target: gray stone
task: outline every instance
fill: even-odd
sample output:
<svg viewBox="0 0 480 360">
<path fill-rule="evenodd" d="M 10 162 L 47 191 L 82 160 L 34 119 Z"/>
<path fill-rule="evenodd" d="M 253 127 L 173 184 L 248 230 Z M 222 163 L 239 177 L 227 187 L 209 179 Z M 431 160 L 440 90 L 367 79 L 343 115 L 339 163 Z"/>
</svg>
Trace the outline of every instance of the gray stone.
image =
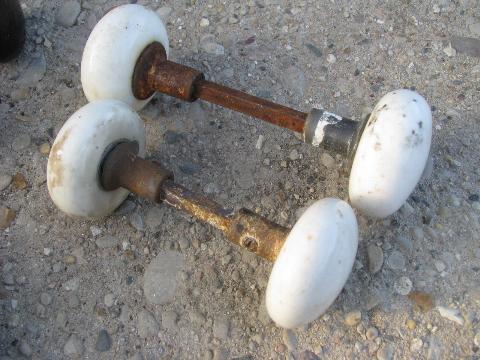
<svg viewBox="0 0 480 360">
<path fill-rule="evenodd" d="M 167 304 L 173 301 L 178 285 L 178 274 L 183 270 L 184 264 L 184 258 L 182 254 L 174 251 L 166 251 L 160 253 L 156 258 L 152 260 L 145 271 L 143 288 L 146 299 L 150 303 L 159 305 L 163 304 Z"/>
<path fill-rule="evenodd" d="M 136 353 L 132 355 L 132 356 L 127 359 L 129 360 L 144 360 L 144 358 L 142 354 L 143 353 L 137 352 Z"/>
<path fill-rule="evenodd" d="M 163 224 L 164 220 L 163 221 L 164 214 L 165 212 L 164 207 L 154 206 L 150 208 L 149 208 L 146 214 L 145 219 L 145 223 L 148 229 L 151 231 L 155 232 L 160 229 Z"/>
<path fill-rule="evenodd" d="M 0 191 L 2 191 L 6 189 L 10 184 L 12 180 L 12 176 L 11 176 L 7 174 L 0 174 Z"/>
<path fill-rule="evenodd" d="M 7 321 L 7 326 L 10 328 L 15 328 L 19 326 L 20 322 L 20 316 L 16 313 L 14 313 L 10 315 Z"/>
<path fill-rule="evenodd" d="M 213 326 L 213 336 L 221 340 L 226 340 L 228 336 L 229 328 L 229 323 L 227 319 L 223 316 L 219 316 L 215 318 Z"/>
<path fill-rule="evenodd" d="M 453 309 L 442 306 L 437 306 L 437 310 L 438 310 L 441 316 L 445 318 L 462 326 L 464 325 L 464 318 L 460 315 L 460 311 L 456 309 Z"/>
<path fill-rule="evenodd" d="M 335 160 L 329 153 L 325 152 L 324 151 L 321 155 L 320 160 L 321 158 L 321 162 L 326 168 L 331 169 L 335 167 Z"/>
<path fill-rule="evenodd" d="M 145 226 L 144 221 L 141 215 L 140 214 L 135 212 L 136 213 L 131 214 L 130 219 L 130 225 L 140 232 L 144 232 L 145 230 Z"/>
<path fill-rule="evenodd" d="M 104 296 L 104 304 L 108 307 L 110 307 L 114 305 L 115 301 L 115 295 L 111 293 L 109 293 Z"/>
<path fill-rule="evenodd" d="M 298 354 L 298 360 L 320 360 L 320 357 L 319 357 L 314 353 L 312 351 L 306 350 Z"/>
<path fill-rule="evenodd" d="M 411 253 L 413 250 L 414 249 L 413 244 L 409 237 L 406 236 L 402 234 L 398 236 L 397 235 L 396 242 L 399 244 L 400 248 L 409 253 Z"/>
<path fill-rule="evenodd" d="M 390 255 L 387 260 L 387 263 L 390 269 L 395 270 L 403 270 L 405 267 L 405 258 L 401 252 L 397 251 L 393 251 Z"/>
<path fill-rule="evenodd" d="M 100 237 L 99 237 L 95 242 L 98 248 L 102 249 L 111 248 L 117 246 L 118 242 L 118 239 L 113 236 L 109 235 L 105 235 Z"/>
<path fill-rule="evenodd" d="M 214 36 L 212 35 L 207 35 L 202 37 L 200 41 L 200 49 L 205 52 L 216 56 L 221 56 L 225 54 L 225 50 L 223 46 L 220 44 L 218 44 Z"/>
<path fill-rule="evenodd" d="M 40 301 L 43 305 L 47 306 L 52 303 L 52 298 L 50 294 L 43 292 L 45 293 L 41 293 L 40 297 Z"/>
<path fill-rule="evenodd" d="M 138 314 L 137 327 L 139 336 L 143 338 L 147 338 L 157 336 L 160 328 L 158 323 L 154 317 L 152 313 L 144 309 Z"/>
<path fill-rule="evenodd" d="M 371 273 L 375 273 L 379 271 L 381 268 L 383 264 L 383 252 L 381 248 L 373 244 L 369 244 L 367 247 L 368 264 L 369 270 Z"/>
<path fill-rule="evenodd" d="M 80 2 L 72 0 L 64 2 L 58 10 L 55 19 L 56 23 L 62 26 L 66 27 L 70 27 L 74 25 L 80 13 L 81 9 Z"/>
<path fill-rule="evenodd" d="M 456 36 L 451 38 L 451 45 L 458 53 L 479 58 L 480 56 L 480 39 L 475 38 L 463 37 L 458 37 Z"/>
<path fill-rule="evenodd" d="M 443 355 L 443 347 L 442 340 L 439 338 L 432 335 L 429 340 L 429 347 L 427 353 L 427 360 L 441 360 L 444 358 Z"/>
<path fill-rule="evenodd" d="M 39 54 L 33 57 L 28 66 L 22 73 L 20 77 L 16 81 L 18 85 L 25 86 L 33 86 L 37 84 L 41 80 L 42 80 L 45 74 L 47 67 L 46 59 L 42 50 Z"/>
<path fill-rule="evenodd" d="M 389 344 L 384 344 L 377 352 L 376 354 L 377 360 L 391 360 L 393 357 L 393 347 Z"/>
<path fill-rule="evenodd" d="M 480 22 L 471 22 L 468 27 L 470 32 L 475 36 L 480 38 Z"/>
<path fill-rule="evenodd" d="M 30 146 L 31 142 L 31 138 L 30 135 L 26 134 L 21 134 L 14 139 L 12 143 L 12 149 L 16 151 L 19 151 L 24 149 Z"/>
<path fill-rule="evenodd" d="M 168 7 L 161 7 L 156 10 L 157 15 L 159 15 L 161 19 L 165 22 L 169 19 L 168 18 L 172 12 L 172 8 Z"/>
<path fill-rule="evenodd" d="M 77 277 L 75 277 L 67 281 L 63 284 L 63 287 L 68 291 L 76 291 L 79 287 L 80 283 L 80 279 Z"/>
<path fill-rule="evenodd" d="M 162 318 L 161 322 L 163 328 L 171 330 L 175 329 L 177 326 L 177 322 L 178 316 L 176 312 L 174 311 L 166 311 L 162 313 Z"/>
<path fill-rule="evenodd" d="M 373 340 L 377 338 L 378 336 L 378 330 L 374 327 L 369 327 L 366 332 L 366 336 L 368 340 Z"/>
<path fill-rule="evenodd" d="M 109 351 L 111 347 L 112 341 L 110 336 L 106 330 L 102 329 L 103 330 L 100 330 L 98 334 L 97 339 L 95 346 L 95 349 L 100 352 L 104 352 Z"/>
<path fill-rule="evenodd" d="M 424 232 L 422 227 L 414 227 L 412 231 L 413 236 L 416 241 L 419 242 L 423 240 L 424 238 Z"/>
<path fill-rule="evenodd" d="M 64 346 L 64 354 L 68 356 L 81 356 L 83 353 L 85 348 L 84 347 L 83 343 L 78 337 L 76 334 L 72 334 L 67 341 Z"/>
<path fill-rule="evenodd" d="M 409 294 L 411 290 L 413 285 L 411 280 L 407 277 L 405 276 L 401 276 L 394 284 L 394 288 L 397 293 L 405 296 Z"/>
<path fill-rule="evenodd" d="M 300 158 L 300 156 L 297 150 L 295 149 L 294 149 L 290 152 L 289 156 L 290 160 L 294 161 Z"/>
<path fill-rule="evenodd" d="M 213 360 L 227 360 L 228 358 L 228 353 L 226 349 L 220 348 L 218 348 L 214 350 L 213 356 Z"/>
<path fill-rule="evenodd" d="M 33 351 L 29 343 L 25 340 L 21 340 L 19 344 L 19 345 L 18 349 L 21 354 L 26 357 L 31 357 L 33 353 Z"/>
<path fill-rule="evenodd" d="M 291 351 L 297 350 L 296 349 L 298 345 L 298 342 L 297 338 L 295 334 L 292 330 L 288 329 L 283 329 L 282 334 L 282 338 L 283 342 L 287 348 Z"/>
<path fill-rule="evenodd" d="M 15 284 L 14 277 L 12 273 L 5 273 L 4 275 L 3 273 L 2 280 L 3 284 L 10 286 L 14 285 Z"/>
</svg>

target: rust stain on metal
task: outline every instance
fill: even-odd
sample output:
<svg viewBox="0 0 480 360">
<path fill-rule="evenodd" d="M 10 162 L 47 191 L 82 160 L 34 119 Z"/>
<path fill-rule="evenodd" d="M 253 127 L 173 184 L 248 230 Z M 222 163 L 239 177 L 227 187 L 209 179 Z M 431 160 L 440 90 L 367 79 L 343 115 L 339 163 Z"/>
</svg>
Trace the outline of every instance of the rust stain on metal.
<svg viewBox="0 0 480 360">
<path fill-rule="evenodd" d="M 101 183 L 104 189 L 108 191 L 123 187 L 144 198 L 154 202 L 161 202 L 163 197 L 162 188 L 162 183 L 167 180 L 173 178 L 172 172 L 157 163 L 146 160 L 136 156 L 138 152 L 138 144 L 135 142 L 125 142 L 115 146 L 106 156 L 101 168 Z"/>
<path fill-rule="evenodd" d="M 204 78 L 203 74 L 198 70 L 167 60 L 166 52 L 163 46 L 159 42 L 154 42 L 144 49 L 137 62 L 134 71 L 132 85 L 133 94 L 139 99 L 147 99 L 156 91 L 187 101 L 193 101 L 197 98 L 193 97 L 194 84 L 196 81 Z"/>
<path fill-rule="evenodd" d="M 289 230 L 247 209 L 242 209 L 237 212 L 224 208 L 213 200 L 198 194 L 194 193 L 182 186 L 173 182 L 173 174 L 159 164 L 145 160 L 137 156 L 139 145 L 135 142 L 125 142 L 117 145 L 106 154 L 101 170 L 101 183 L 105 190 L 109 191 L 122 187 L 131 191 L 142 197 L 158 203 L 164 202 L 178 209 L 188 213 L 196 218 L 209 224 L 222 231 L 230 241 L 270 261 L 275 260 L 285 240 Z"/>
<path fill-rule="evenodd" d="M 194 96 L 200 99 L 258 118 L 278 126 L 302 133 L 303 131 L 308 114 L 290 108 L 246 93 L 238 90 L 233 89 L 205 80 L 200 80 L 195 83 Z"/>
<path fill-rule="evenodd" d="M 160 43 L 154 42 L 145 48 L 138 60 L 135 67 L 132 82 L 133 93 L 137 99 L 147 99 L 156 91 L 187 101 L 192 101 L 200 99 L 252 116 L 284 128 L 302 133 L 306 122 L 307 114 L 240 91 L 205 80 L 203 73 L 195 69 L 167 60 L 166 51 Z"/>
<path fill-rule="evenodd" d="M 285 240 L 289 230 L 247 209 L 242 209 L 237 212 L 225 209 L 214 201 L 203 196 L 193 193 L 180 185 L 176 184 L 171 181 L 166 181 L 163 186 L 165 196 L 164 201 L 177 209 L 182 210 L 222 231 L 230 241 L 268 260 L 273 262 L 276 258 Z"/>
</svg>

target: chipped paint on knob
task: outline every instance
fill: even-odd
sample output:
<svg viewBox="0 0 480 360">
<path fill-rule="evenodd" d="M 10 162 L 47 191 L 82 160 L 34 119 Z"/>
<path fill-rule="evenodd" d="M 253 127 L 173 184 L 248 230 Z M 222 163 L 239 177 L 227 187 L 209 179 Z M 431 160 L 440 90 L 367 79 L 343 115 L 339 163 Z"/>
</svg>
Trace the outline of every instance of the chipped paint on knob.
<svg viewBox="0 0 480 360">
<path fill-rule="evenodd" d="M 368 121 L 358 145 L 351 171 L 349 185 L 349 195 L 352 205 L 368 215 L 381 218 L 391 215 L 403 205 L 419 181 L 427 161 L 431 143 L 432 129 L 432 118 L 430 108 L 424 98 L 414 91 L 404 89 L 394 91 L 387 94 L 377 104 Z"/>
<path fill-rule="evenodd" d="M 266 293 L 266 304 L 269 315 L 277 325 L 286 328 L 294 328 L 308 323 L 316 319 L 331 305 L 342 289 L 351 271 L 357 250 L 358 238 L 358 229 L 355 215 L 350 205 L 339 199 L 328 198 L 316 202 L 308 208 L 295 225 L 288 236 L 275 262 L 269 280 Z"/>
</svg>

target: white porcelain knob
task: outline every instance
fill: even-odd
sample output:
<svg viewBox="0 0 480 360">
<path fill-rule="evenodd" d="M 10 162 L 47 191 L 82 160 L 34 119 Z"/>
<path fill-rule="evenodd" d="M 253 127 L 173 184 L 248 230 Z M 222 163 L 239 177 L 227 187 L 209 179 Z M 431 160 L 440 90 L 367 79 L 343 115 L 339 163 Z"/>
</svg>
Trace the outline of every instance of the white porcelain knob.
<svg viewBox="0 0 480 360">
<path fill-rule="evenodd" d="M 99 171 L 103 159 L 110 148 L 121 141 L 136 141 L 139 145 L 139 156 L 145 156 L 145 131 L 143 123 L 137 114 L 124 103 L 114 100 L 90 102 L 73 114 L 65 123 L 59 132 L 53 144 L 49 157 L 47 168 L 47 183 L 50 196 L 58 208 L 69 215 L 87 217 L 101 217 L 109 214 L 115 210 L 128 195 L 129 191 L 121 188 L 113 191 L 106 191 L 101 187 Z"/>
<path fill-rule="evenodd" d="M 412 90 L 397 90 L 387 94 L 378 102 L 367 123 L 358 145 L 350 175 L 349 186 L 349 195 L 352 205 L 368 215 L 380 218 L 387 217 L 396 211 L 403 205 L 414 189 L 420 179 L 428 158 L 431 143 L 432 129 L 432 117 L 430 107 L 422 96 Z"/>
<path fill-rule="evenodd" d="M 350 205 L 339 199 L 328 198 L 316 202 L 307 209 L 294 226 L 288 236 L 274 264 L 269 280 L 266 292 L 266 304 L 269 315 L 277 325 L 286 328 L 294 328 L 313 321 L 326 311 L 341 291 L 350 274 L 357 251 L 358 237 L 358 229 L 355 215 Z"/>
<path fill-rule="evenodd" d="M 161 42 L 168 55 L 169 47 L 168 35 L 164 24 L 155 12 L 143 6 L 134 4 L 128 4 L 116 7 L 106 14 L 97 24 L 92 31 L 87 41 L 83 54 L 81 65 L 81 81 L 85 95 L 89 101 L 112 99 L 122 100 L 137 111 L 147 104 L 150 99 L 140 100 L 133 95 L 132 86 L 132 77 L 137 60 L 144 49 L 153 42 Z"/>
</svg>

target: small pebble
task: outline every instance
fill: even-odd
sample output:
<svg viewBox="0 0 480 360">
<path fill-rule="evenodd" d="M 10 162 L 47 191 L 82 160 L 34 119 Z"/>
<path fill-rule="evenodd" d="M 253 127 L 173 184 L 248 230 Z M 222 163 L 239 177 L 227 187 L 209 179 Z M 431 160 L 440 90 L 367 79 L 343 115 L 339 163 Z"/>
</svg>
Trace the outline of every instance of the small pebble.
<svg viewBox="0 0 480 360">
<path fill-rule="evenodd" d="M 46 306 L 50 305 L 52 301 L 52 298 L 50 294 L 43 292 L 40 296 L 40 300 L 41 304 L 45 305 Z"/>
<path fill-rule="evenodd" d="M 7 174 L 0 174 L 0 191 L 2 191 L 6 189 L 10 184 L 12 181 L 12 176 L 11 176 Z"/>
<path fill-rule="evenodd" d="M 84 347 L 83 343 L 78 337 L 76 334 L 72 334 L 68 339 L 64 346 L 64 354 L 68 356 L 77 356 L 77 357 L 82 355 L 84 351 Z"/>
<path fill-rule="evenodd" d="M 263 146 L 264 138 L 264 136 L 263 135 L 259 135 L 258 140 L 257 138 L 256 146 L 255 146 L 257 150 L 261 150 Z"/>
<path fill-rule="evenodd" d="M 408 329 L 413 330 L 416 328 L 416 322 L 414 320 L 410 319 L 408 319 L 406 323 L 406 327 L 407 325 Z"/>
<path fill-rule="evenodd" d="M 109 235 L 105 235 L 96 239 L 95 242 L 98 248 L 103 249 L 111 248 L 117 246 L 118 242 L 118 239 L 113 236 Z"/>
<path fill-rule="evenodd" d="M 421 242 L 424 238 L 424 232 L 422 228 L 420 227 L 414 227 L 412 231 L 414 239 L 418 242 Z"/>
<path fill-rule="evenodd" d="M 172 330 L 176 328 L 177 326 L 177 322 L 178 316 L 176 312 L 174 311 L 165 311 L 162 315 L 161 323 L 164 328 Z"/>
<path fill-rule="evenodd" d="M 23 356 L 27 357 L 31 357 L 33 353 L 33 351 L 30 345 L 27 341 L 23 340 L 21 340 L 18 347 L 19 351 Z"/>
<path fill-rule="evenodd" d="M 137 325 L 138 333 L 140 337 L 145 338 L 153 337 L 157 335 L 159 331 L 159 325 L 152 313 L 144 309 L 138 314 Z"/>
<path fill-rule="evenodd" d="M 48 143 L 44 143 L 40 145 L 39 149 L 40 153 L 44 155 L 48 155 L 50 152 L 50 144 Z"/>
<path fill-rule="evenodd" d="M 141 215 L 140 214 L 135 212 L 136 213 L 131 214 L 130 219 L 130 225 L 138 231 L 140 232 L 144 232 L 145 230 L 145 226 L 144 221 Z"/>
<path fill-rule="evenodd" d="M 209 20 L 206 18 L 202 18 L 200 22 L 200 27 L 208 27 L 210 24 Z"/>
<path fill-rule="evenodd" d="M 335 55 L 333 54 L 328 54 L 327 57 L 327 62 L 331 63 L 332 64 L 336 62 L 336 60 L 337 60 Z"/>
<path fill-rule="evenodd" d="M 378 350 L 376 354 L 377 360 L 391 360 L 393 357 L 393 349 L 391 345 L 387 344 L 385 344 Z"/>
<path fill-rule="evenodd" d="M 368 340 L 373 340 L 377 338 L 378 336 L 378 330 L 374 327 L 369 327 L 366 332 L 366 336 Z"/>
<path fill-rule="evenodd" d="M 432 297 L 428 294 L 424 292 L 418 291 L 414 291 L 408 294 L 408 298 L 414 302 L 422 311 L 426 312 L 432 309 L 434 305 Z"/>
<path fill-rule="evenodd" d="M 109 351 L 111 347 L 112 341 L 110 336 L 106 330 L 103 329 L 99 331 L 95 347 L 96 350 L 100 352 L 104 352 Z"/>
<path fill-rule="evenodd" d="M 370 273 L 374 273 L 378 272 L 381 268 L 383 264 L 383 252 L 381 248 L 376 245 L 370 243 L 367 247 L 368 266 Z"/>
<path fill-rule="evenodd" d="M 411 342 L 410 347 L 410 351 L 415 352 L 417 352 L 421 350 L 423 346 L 423 341 L 419 338 L 414 338 Z"/>
<path fill-rule="evenodd" d="M 299 159 L 300 157 L 300 156 L 297 150 L 295 149 L 294 149 L 290 152 L 289 156 L 290 160 L 294 161 Z"/>
<path fill-rule="evenodd" d="M 224 317 L 222 316 L 218 316 L 220 317 L 216 317 L 213 326 L 213 336 L 218 339 L 222 340 L 226 340 L 228 336 L 229 328 L 229 324 L 228 320 Z"/>
<path fill-rule="evenodd" d="M 464 320 L 462 316 L 460 315 L 460 311 L 457 309 L 453 309 L 442 306 L 437 306 L 437 310 L 438 310 L 441 316 L 445 318 L 462 326 L 464 325 Z"/>
<path fill-rule="evenodd" d="M 77 261 L 76 257 L 72 255 L 68 255 L 64 257 L 64 262 L 69 265 L 75 264 Z"/>
<path fill-rule="evenodd" d="M 298 342 L 297 338 L 295 334 L 292 330 L 288 329 L 284 329 L 282 332 L 282 336 L 283 342 L 290 352 L 296 350 L 297 346 L 298 346 Z"/>
<path fill-rule="evenodd" d="M 321 162 L 327 169 L 331 169 L 335 167 L 335 159 L 329 154 L 325 152 L 324 151 L 321 155 Z"/>
<path fill-rule="evenodd" d="M 104 296 L 104 304 L 108 307 L 109 307 L 113 306 L 115 302 L 115 298 L 114 294 L 110 293 L 109 293 Z"/>
<path fill-rule="evenodd" d="M 413 285 L 411 280 L 407 277 L 403 276 L 401 277 L 395 281 L 394 286 L 395 291 L 399 294 L 405 296 L 409 294 L 411 290 Z"/>
<path fill-rule="evenodd" d="M 16 216 L 16 213 L 12 209 L 5 207 L 0 206 L 0 230 L 4 230 L 8 228 L 14 220 Z"/>
<path fill-rule="evenodd" d="M 167 21 L 169 16 L 170 16 L 172 12 L 172 8 L 168 7 L 161 7 L 157 9 L 156 12 L 165 23 Z"/>
<path fill-rule="evenodd" d="M 403 270 L 405 267 L 405 258 L 401 252 L 397 251 L 392 251 L 392 252 L 388 258 L 387 263 L 391 270 Z"/>
<path fill-rule="evenodd" d="M 74 25 L 80 13 L 81 9 L 80 3 L 77 1 L 64 1 L 61 5 L 56 14 L 55 19 L 56 23 L 65 27 L 70 27 Z"/>
<path fill-rule="evenodd" d="M 359 310 L 355 310 L 350 312 L 345 315 L 345 323 L 349 326 L 356 326 L 361 320 L 361 313 Z"/>
<path fill-rule="evenodd" d="M 19 135 L 13 140 L 12 145 L 13 150 L 18 151 L 22 150 L 30 146 L 31 142 L 31 138 L 30 135 L 26 134 L 23 134 Z"/>
<path fill-rule="evenodd" d="M 26 189 L 28 185 L 27 181 L 24 175 L 20 173 L 16 173 L 13 177 L 12 179 L 12 183 L 15 188 L 21 190 Z"/>
</svg>

